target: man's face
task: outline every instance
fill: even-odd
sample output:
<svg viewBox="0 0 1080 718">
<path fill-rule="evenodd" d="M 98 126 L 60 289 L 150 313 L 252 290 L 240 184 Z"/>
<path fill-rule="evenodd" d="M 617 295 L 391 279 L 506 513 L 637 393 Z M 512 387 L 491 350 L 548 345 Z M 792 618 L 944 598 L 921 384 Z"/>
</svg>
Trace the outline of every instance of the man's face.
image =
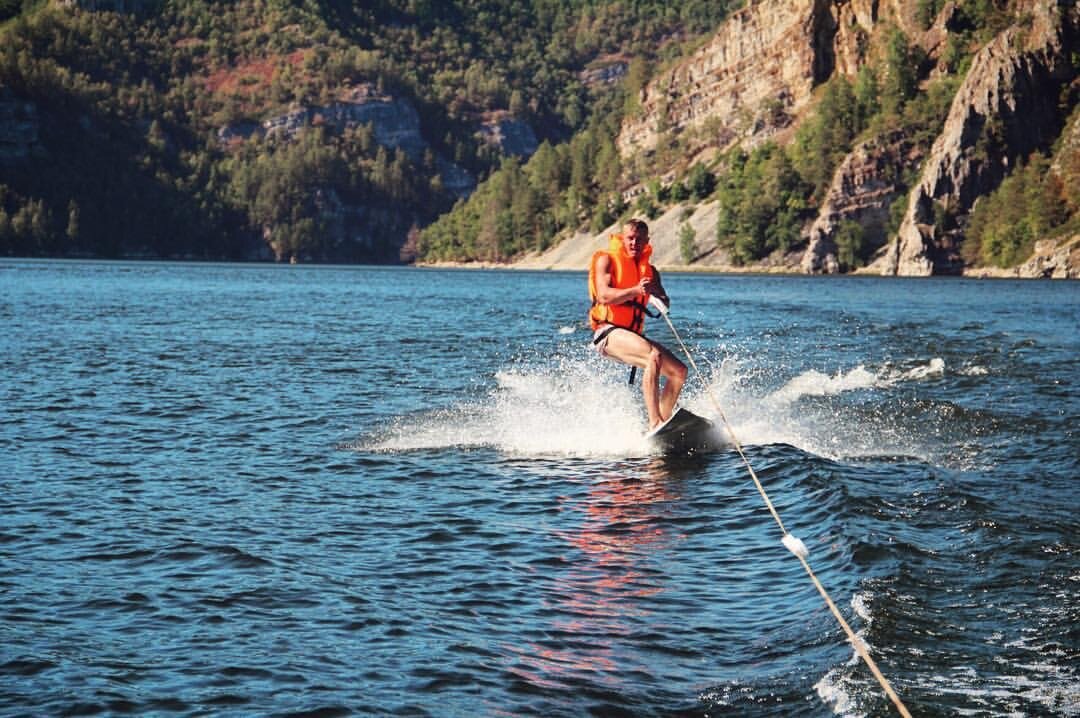
<svg viewBox="0 0 1080 718">
<path fill-rule="evenodd" d="M 627 253 L 638 258 L 649 241 L 648 230 L 631 226 L 624 227 L 623 239 L 624 247 Z"/>
</svg>

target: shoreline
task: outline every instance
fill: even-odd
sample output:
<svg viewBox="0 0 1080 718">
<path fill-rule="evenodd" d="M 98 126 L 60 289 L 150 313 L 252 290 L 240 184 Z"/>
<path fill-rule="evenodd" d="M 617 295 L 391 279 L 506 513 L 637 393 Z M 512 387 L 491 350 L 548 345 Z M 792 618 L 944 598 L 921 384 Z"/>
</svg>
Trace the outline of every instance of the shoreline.
<svg viewBox="0 0 1080 718">
<path fill-rule="evenodd" d="M 791 261 L 790 253 L 784 260 L 737 266 L 720 263 L 683 264 L 672 260 L 675 256 L 672 237 L 666 235 L 654 236 L 654 265 L 662 272 L 738 275 L 761 275 L 811 277 L 944 277 L 982 279 L 1080 279 L 1080 234 L 1036 241 L 1031 256 L 1014 267 L 978 266 L 966 267 L 958 274 L 904 275 L 881 274 L 870 269 L 871 265 L 850 272 L 833 274 L 813 274 L 802 271 L 800 265 Z M 507 262 L 478 261 L 474 262 L 453 261 L 415 262 L 413 266 L 424 268 L 470 269 L 497 269 L 531 271 L 586 271 L 593 252 L 603 247 L 604 232 L 596 236 L 578 235 L 568 238 L 541 254 L 531 253 Z"/>
<path fill-rule="evenodd" d="M 1022 267 L 1005 268 L 991 267 L 976 267 L 966 268 L 959 274 L 939 274 L 923 276 L 905 275 L 887 275 L 870 272 L 854 272 L 831 274 L 812 274 L 785 267 L 739 267 L 680 265 L 656 265 L 659 271 L 667 273 L 698 274 L 739 276 L 759 276 L 794 277 L 832 279 L 852 278 L 911 279 L 998 279 L 1043 280 L 1078 280 L 1080 276 L 1053 276 L 1022 274 Z M 486 261 L 471 262 L 453 261 L 415 262 L 410 266 L 420 269 L 446 269 L 470 271 L 490 270 L 572 272 L 587 272 L 587 267 L 566 265 L 543 265 L 525 262 L 512 262 L 502 263 Z"/>
</svg>

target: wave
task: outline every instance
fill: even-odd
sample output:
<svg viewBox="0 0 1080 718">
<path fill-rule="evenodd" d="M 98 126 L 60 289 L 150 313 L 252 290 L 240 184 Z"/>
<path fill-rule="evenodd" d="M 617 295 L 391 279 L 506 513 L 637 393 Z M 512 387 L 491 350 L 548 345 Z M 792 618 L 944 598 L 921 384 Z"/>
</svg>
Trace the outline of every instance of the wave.
<svg viewBox="0 0 1080 718">
<path fill-rule="evenodd" d="M 874 372 L 861 365 L 847 371 L 840 371 L 831 376 L 815 370 L 810 370 L 798 375 L 769 397 L 774 401 L 792 401 L 807 396 L 831 396 L 857 390 L 878 388 L 885 389 L 902 382 L 942 376 L 945 372 L 945 363 L 943 359 L 934 357 L 925 364 L 920 364 L 906 370 L 884 368 Z"/>
<path fill-rule="evenodd" d="M 908 420 L 910 412 L 896 405 L 899 397 L 895 390 L 902 385 L 940 377 L 945 374 L 945 360 L 936 357 L 902 368 L 886 365 L 874 370 L 863 364 L 829 374 L 811 368 L 785 380 L 776 388 L 775 370 L 746 367 L 740 358 L 727 358 L 709 379 L 710 389 L 728 409 L 726 413 L 739 439 L 745 444 L 758 445 L 784 443 L 823 457 L 839 460 L 868 457 L 904 456 L 932 462 L 941 452 L 936 437 L 926 432 L 920 423 Z"/>
<path fill-rule="evenodd" d="M 865 688 L 855 679 L 858 671 L 863 670 L 862 661 L 857 652 L 853 648 L 851 658 L 842 666 L 837 666 L 826 673 L 814 686 L 815 691 L 824 702 L 832 706 L 834 714 L 844 716 L 861 716 L 867 714 L 858 697 L 865 695 Z M 850 605 L 853 613 L 862 621 L 862 628 L 855 633 L 857 637 L 872 653 L 872 648 L 866 640 L 866 635 L 874 621 L 869 605 L 869 596 L 864 592 L 859 592 L 852 597 Z"/>
</svg>

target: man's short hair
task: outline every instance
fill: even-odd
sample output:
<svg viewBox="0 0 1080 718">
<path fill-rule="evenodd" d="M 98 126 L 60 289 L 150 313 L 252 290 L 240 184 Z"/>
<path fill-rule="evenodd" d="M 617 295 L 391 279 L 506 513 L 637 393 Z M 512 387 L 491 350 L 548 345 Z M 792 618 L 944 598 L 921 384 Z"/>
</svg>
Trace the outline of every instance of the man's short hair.
<svg viewBox="0 0 1080 718">
<path fill-rule="evenodd" d="M 640 219 L 635 218 L 627 221 L 626 223 L 626 227 L 637 232 L 643 232 L 645 236 L 648 236 L 649 230 L 647 223 Z"/>
</svg>

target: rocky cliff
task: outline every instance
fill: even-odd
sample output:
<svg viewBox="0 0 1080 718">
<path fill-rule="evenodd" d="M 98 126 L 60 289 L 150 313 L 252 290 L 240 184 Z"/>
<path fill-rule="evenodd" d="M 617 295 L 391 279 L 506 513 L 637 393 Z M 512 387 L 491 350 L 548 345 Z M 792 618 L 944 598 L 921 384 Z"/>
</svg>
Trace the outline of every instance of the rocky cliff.
<svg viewBox="0 0 1080 718">
<path fill-rule="evenodd" d="M 536 152 L 539 143 L 531 126 L 526 122 L 506 116 L 495 116 L 481 123 L 479 134 L 483 141 L 496 147 L 501 154 L 527 158 Z"/>
<path fill-rule="evenodd" d="M 979 197 L 995 189 L 1017 160 L 1037 149 L 1047 149 L 1061 132 L 1061 115 L 1056 106 L 1062 87 L 1077 75 L 1072 56 L 1077 50 L 1076 35 L 1080 26 L 1076 5 L 1069 8 L 1043 2 L 1032 2 L 1026 12 L 1027 24 L 1010 26 L 977 54 L 952 104 L 942 133 L 935 141 L 910 200 L 897 238 L 875 267 L 883 274 L 921 276 L 944 273 L 955 274 L 962 270 L 955 232 L 946 232 L 935 224 L 935 204 L 961 222 Z"/>
<path fill-rule="evenodd" d="M 794 121 L 810 105 L 814 89 L 836 72 L 851 78 L 865 62 L 871 33 L 882 26 L 895 27 L 917 38 L 928 52 L 943 43 L 944 30 L 940 22 L 924 34 L 916 27 L 913 3 L 895 0 L 753 0 L 721 26 L 711 40 L 686 59 L 659 74 L 640 93 L 641 112 L 624 122 L 617 143 L 623 155 L 654 148 L 666 131 L 680 132 L 710 125 L 718 127 L 720 136 L 707 139 L 723 146 L 735 142 L 751 147 L 783 129 L 787 123 L 774 121 L 778 115 Z"/>
<path fill-rule="evenodd" d="M 218 141 L 225 145 L 255 135 L 283 135 L 291 137 L 301 130 L 314 125 L 324 126 L 336 131 L 366 125 L 371 125 L 375 142 L 389 149 L 400 149 L 417 163 L 430 146 L 421 133 L 419 116 L 414 106 L 407 100 L 377 93 L 370 86 L 364 85 L 353 89 L 337 102 L 322 106 L 302 106 L 285 113 L 270 117 L 257 124 L 248 122 L 225 126 L 218 130 Z M 444 157 L 436 155 L 435 159 L 444 187 L 459 197 L 466 197 L 475 189 L 476 181 L 467 171 Z M 521 140 L 521 150 L 527 149 L 525 140 Z M 533 137 L 532 151 L 536 151 Z"/>
<path fill-rule="evenodd" d="M 894 130 L 883 136 L 859 143 L 843 161 L 834 176 L 821 208 L 808 233 L 809 241 L 801 262 L 801 270 L 807 273 L 835 273 L 852 267 L 841 267 L 836 238 L 839 230 L 844 222 L 856 222 L 874 245 L 880 245 L 888 222 L 890 207 L 905 189 L 901 182 L 903 176 L 922 162 L 924 153 L 902 132 Z"/>
<path fill-rule="evenodd" d="M 720 129 L 719 145 L 727 144 L 749 133 L 758 141 L 768 134 L 764 128 L 775 128 L 778 123 L 765 121 L 766 115 L 799 113 L 808 102 L 814 87 L 833 72 L 834 55 L 831 44 L 836 28 L 830 0 L 765 0 L 753 3 L 730 18 L 708 43 L 686 60 L 661 73 L 640 92 L 641 111 L 622 125 L 616 145 L 624 156 L 653 149 L 665 132 L 702 128 L 707 121 Z"/>
<path fill-rule="evenodd" d="M 949 109 L 943 129 L 932 144 L 925 136 L 917 141 L 894 123 L 857 142 L 838 166 L 813 218 L 803 228 L 804 246 L 761 262 L 759 269 L 828 273 L 853 269 L 837 245 L 838 230 L 852 222 L 871 247 L 882 245 L 900 202 L 908 198 L 897 239 L 879 253 L 871 271 L 888 274 L 920 275 L 961 272 L 959 245 L 967 217 L 978 198 L 994 190 L 1015 165 L 1036 150 L 1048 150 L 1058 138 L 1075 102 L 1080 44 L 1080 12 L 1074 4 L 1025 0 L 1012 6 L 1009 26 L 976 52 Z M 816 106 L 815 88 L 837 74 L 851 78 L 885 52 L 888 35 L 898 28 L 925 60 L 913 69 L 924 86 L 945 70 L 950 45 L 969 21 L 956 3 L 946 2 L 935 18 L 919 18 L 917 4 L 900 0 L 757 0 L 733 16 L 697 52 L 657 74 L 640 93 L 640 113 L 624 121 L 617 143 L 624 157 L 653 150 L 671 133 L 703 132 L 700 143 L 722 150 L 737 145 L 748 148 L 774 137 L 782 144 Z M 1072 276 L 1079 271 L 1075 242 L 1041 241 L 1034 256 L 1010 276 Z M 1056 167 L 1065 159 L 1080 167 L 1080 128 L 1079 119 L 1058 145 Z M 563 266 L 580 253 L 560 249 L 526 261 L 533 266 Z M 671 210 L 655 222 L 654 243 L 673 246 L 677 223 L 666 222 Z M 729 259 L 715 250 L 693 264 L 723 267 Z M 596 246 L 598 238 L 579 236 L 574 241 Z M 683 263 L 673 249 L 666 258 L 673 266 Z"/>
<path fill-rule="evenodd" d="M 1012 24 L 976 54 L 952 103 L 945 125 L 928 156 L 900 133 L 858 142 L 838 168 L 816 218 L 803 231 L 807 242 L 800 269 L 810 273 L 840 271 L 835 235 L 842 222 L 855 222 L 880 245 L 891 204 L 909 190 L 899 179 L 920 170 L 896 239 L 877 259 L 872 269 L 885 274 L 922 275 L 961 272 L 963 264 L 958 250 L 966 218 L 978 198 L 994 190 L 1017 162 L 1036 150 L 1047 150 L 1062 131 L 1064 88 L 1076 78 L 1080 12 L 1074 4 L 1025 0 L 1013 8 Z M 733 16 L 710 41 L 687 58 L 657 75 L 640 93 L 641 112 L 623 123 L 617 144 L 624 156 L 654 149 L 667 132 L 707 131 L 702 142 L 723 149 L 736 144 L 749 148 L 798 124 L 814 104 L 814 89 L 836 73 L 852 78 L 869 59 L 883 34 L 899 28 L 929 61 L 923 72 L 940 60 L 961 17 L 956 4 L 948 2 L 927 29 L 920 25 L 915 4 L 898 0 L 757 0 Z"/>
</svg>

